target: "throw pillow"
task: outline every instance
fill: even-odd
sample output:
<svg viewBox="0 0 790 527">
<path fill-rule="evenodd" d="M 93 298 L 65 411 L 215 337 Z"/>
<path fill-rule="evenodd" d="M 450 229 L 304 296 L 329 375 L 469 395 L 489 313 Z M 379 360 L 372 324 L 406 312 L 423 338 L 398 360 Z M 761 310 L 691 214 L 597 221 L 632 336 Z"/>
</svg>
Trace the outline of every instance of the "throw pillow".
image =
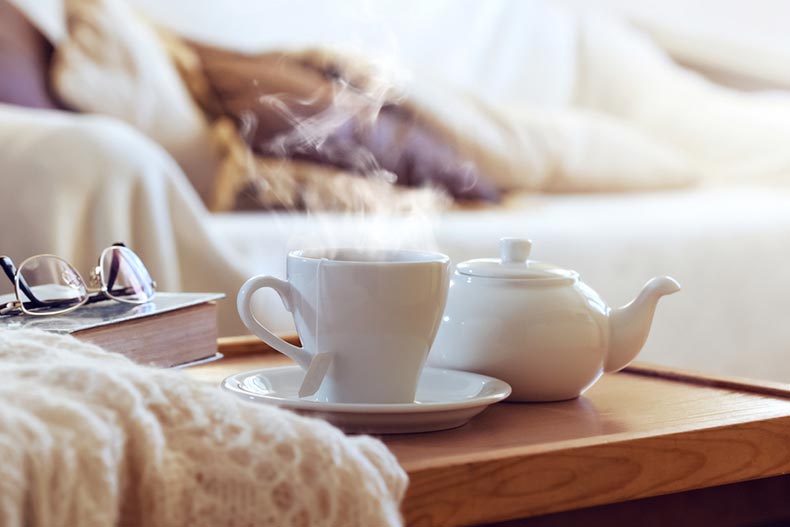
<svg viewBox="0 0 790 527">
<path fill-rule="evenodd" d="M 55 88 L 62 99 L 80 111 L 114 116 L 132 125 L 164 147 L 182 167 L 204 201 L 211 199 L 218 160 L 208 123 L 186 88 L 159 39 L 155 29 L 137 16 L 126 2 L 119 0 L 65 0 L 68 35 L 56 48 L 52 74 Z"/>
<path fill-rule="evenodd" d="M 7 0 L 0 0 L 0 103 L 4 103 L 36 108 L 54 109 L 60 107 L 59 103 L 50 95 L 48 84 L 48 69 L 53 47 L 35 26 Z"/>
</svg>

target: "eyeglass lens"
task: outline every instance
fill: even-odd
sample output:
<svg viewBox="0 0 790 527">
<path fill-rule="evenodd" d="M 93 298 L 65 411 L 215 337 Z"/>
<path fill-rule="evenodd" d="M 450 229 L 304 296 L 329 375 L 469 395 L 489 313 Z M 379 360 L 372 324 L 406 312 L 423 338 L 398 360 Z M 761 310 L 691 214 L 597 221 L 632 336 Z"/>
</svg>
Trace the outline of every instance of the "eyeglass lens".
<svg viewBox="0 0 790 527">
<path fill-rule="evenodd" d="M 102 281 L 108 296 L 120 301 L 134 303 L 142 303 L 151 300 L 154 295 L 154 284 L 146 268 L 138 256 L 131 250 L 125 247 L 114 246 L 106 249 L 102 254 L 100 266 L 101 270 Z"/>
<path fill-rule="evenodd" d="M 76 270 L 66 262 L 58 257 L 47 255 L 31 257 L 19 267 L 17 275 L 17 289 L 23 312 L 34 314 L 56 314 L 66 312 L 84 303 L 88 296 L 87 288 L 82 278 Z"/>
</svg>

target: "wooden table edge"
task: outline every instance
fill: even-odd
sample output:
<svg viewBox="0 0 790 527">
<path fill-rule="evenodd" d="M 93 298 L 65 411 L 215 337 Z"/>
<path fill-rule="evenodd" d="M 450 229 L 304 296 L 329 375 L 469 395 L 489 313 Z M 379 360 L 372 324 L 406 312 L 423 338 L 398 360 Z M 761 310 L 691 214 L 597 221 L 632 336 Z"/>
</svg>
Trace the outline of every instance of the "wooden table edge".
<svg viewBox="0 0 790 527">
<path fill-rule="evenodd" d="M 705 374 L 695 371 L 640 362 L 635 362 L 622 371 L 641 375 L 661 378 L 703 386 L 719 388 L 770 396 L 781 398 L 790 398 L 790 383 L 785 383 L 732 376 Z"/>
<path fill-rule="evenodd" d="M 465 462 L 423 468 L 404 466 L 411 480 L 402 508 L 408 525 L 470 525 L 505 521 L 676 493 L 782 475 L 790 473 L 790 451 L 779 443 L 790 443 L 790 415 L 773 418 L 658 436 L 626 439 L 547 452 L 536 452 L 493 459 L 469 459 Z M 749 442 L 763 439 L 767 429 L 776 437 L 773 453 L 779 455 L 781 461 L 767 466 L 749 464 L 741 467 L 736 459 L 724 459 L 705 469 L 716 473 L 708 477 L 695 479 L 697 472 L 689 474 L 675 473 L 668 462 L 666 476 L 657 483 L 651 481 L 646 490 L 635 491 L 618 485 L 617 467 L 625 464 L 631 466 L 654 464 L 655 451 L 682 451 L 684 445 L 730 441 Z M 538 489 L 530 496 L 528 474 L 536 477 L 549 471 L 557 471 L 571 463 L 573 468 L 568 473 L 588 472 L 597 478 L 596 487 L 611 487 L 608 492 L 590 491 L 584 482 L 579 482 L 574 493 L 569 493 L 567 486 L 563 486 L 564 500 L 545 499 L 546 489 Z M 502 482 L 506 473 L 515 474 L 511 483 Z M 494 497 L 506 488 L 505 497 L 501 499 Z M 446 514 L 437 513 L 448 503 Z M 487 475 L 497 473 L 496 481 Z"/>
<path fill-rule="evenodd" d="M 432 525 L 444 503 L 448 504 L 443 520 L 454 525 L 469 525 L 509 520 L 700 489 L 708 486 L 729 484 L 790 473 L 790 450 L 777 445 L 790 444 L 790 416 L 780 416 L 737 422 L 703 428 L 668 430 L 660 435 L 645 434 L 641 437 L 612 435 L 606 443 L 590 444 L 584 440 L 571 440 L 548 450 L 527 446 L 501 450 L 483 458 L 476 456 L 443 459 L 439 462 L 402 463 L 410 478 L 410 483 L 402 509 L 407 525 Z M 757 441 L 767 434 L 773 436 L 772 453 L 778 462 L 756 465 L 738 466 L 737 460 L 722 459 L 715 467 L 703 467 L 718 474 L 700 479 L 697 472 L 688 476 L 673 474 L 661 481 L 639 490 L 613 487 L 610 492 L 592 492 L 586 495 L 582 484 L 578 493 L 563 500 L 541 500 L 537 495 L 530 497 L 528 491 L 512 489 L 513 499 L 491 499 L 497 483 L 484 475 L 492 473 L 539 473 L 543 466 L 560 466 L 571 461 L 577 470 L 585 471 L 585 465 L 599 465 L 606 459 L 616 469 L 619 463 L 651 463 L 649 458 L 657 451 L 670 451 L 684 444 L 713 443 L 720 441 Z M 658 365 L 636 362 L 623 371 L 630 374 L 785 399 L 790 399 L 790 384 L 706 374 Z M 252 354 L 277 354 L 275 350 L 252 335 L 218 339 L 219 351 L 228 357 Z M 284 340 L 298 345 L 298 337 L 289 334 Z M 487 501 L 485 507 L 479 504 L 484 495 Z M 458 502 L 468 504 L 456 511 Z M 629 452 L 626 460 L 621 453 Z"/>
<path fill-rule="evenodd" d="M 237 336 L 220 337 L 217 341 L 218 351 L 226 357 L 232 357 L 250 354 L 277 354 L 279 352 L 256 337 L 252 335 L 241 335 Z M 293 345 L 300 345 L 299 337 L 295 334 L 280 335 L 280 338 Z"/>
</svg>

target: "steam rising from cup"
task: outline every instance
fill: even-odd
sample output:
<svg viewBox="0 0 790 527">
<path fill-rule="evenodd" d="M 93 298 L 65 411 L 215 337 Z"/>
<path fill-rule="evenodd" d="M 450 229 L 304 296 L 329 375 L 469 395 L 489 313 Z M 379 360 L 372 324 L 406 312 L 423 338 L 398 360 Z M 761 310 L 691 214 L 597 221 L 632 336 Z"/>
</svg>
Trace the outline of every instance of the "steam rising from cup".
<svg viewBox="0 0 790 527">
<path fill-rule="evenodd" d="M 321 175 L 310 175 L 312 196 L 306 185 L 302 190 L 303 200 L 291 206 L 285 194 L 282 209 L 273 212 L 294 221 L 293 212 L 308 216 L 309 224 L 304 222 L 288 243 L 291 248 L 312 247 L 397 248 L 435 249 L 434 229 L 438 211 L 446 207 L 450 199 L 431 188 L 414 188 L 394 187 L 397 177 L 394 173 L 382 168 L 375 155 L 355 138 L 358 130 L 373 126 L 385 107 L 392 107 L 402 99 L 402 92 L 390 73 L 380 65 L 363 61 L 364 71 L 356 74 L 345 66 L 320 64 L 331 79 L 306 97 L 290 93 L 263 93 L 256 102 L 286 123 L 285 129 L 258 145 L 266 159 L 263 163 L 251 155 L 246 160 L 251 185 L 269 185 L 266 191 L 277 193 L 275 186 L 254 176 L 261 168 L 269 173 L 268 180 L 291 179 L 293 170 L 308 166 L 318 158 L 328 166 Z M 242 116 L 240 132 L 248 141 L 255 136 L 260 125 L 256 111 L 251 111 Z M 312 204 L 330 201 L 340 196 L 343 212 L 332 211 Z M 320 55 L 314 59 L 320 63 L 323 59 Z"/>
</svg>

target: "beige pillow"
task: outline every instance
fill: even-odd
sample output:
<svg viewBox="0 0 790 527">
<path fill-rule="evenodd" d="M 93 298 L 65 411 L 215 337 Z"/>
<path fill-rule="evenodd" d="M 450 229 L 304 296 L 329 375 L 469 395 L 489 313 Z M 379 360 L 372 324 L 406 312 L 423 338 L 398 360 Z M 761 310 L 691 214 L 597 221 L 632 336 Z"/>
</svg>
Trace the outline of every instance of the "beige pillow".
<svg viewBox="0 0 790 527">
<path fill-rule="evenodd" d="M 544 108 L 533 106 L 494 106 L 473 95 L 445 86 L 436 79 L 409 86 L 408 103 L 426 122 L 430 122 L 461 155 L 471 159 L 482 173 L 501 188 L 508 190 L 527 190 L 549 192 L 579 192 L 638 191 L 686 187 L 698 182 L 699 168 L 680 150 L 651 136 L 634 124 L 610 115 L 571 107 L 559 108 Z"/>
<path fill-rule="evenodd" d="M 206 203 L 212 194 L 218 159 L 207 121 L 191 97 L 158 37 L 155 29 L 142 19 L 123 0 L 64 0 L 68 35 L 57 47 L 53 63 L 52 75 L 55 91 L 67 104 L 80 111 L 114 116 L 132 125 L 164 147 L 181 166 Z"/>
</svg>

